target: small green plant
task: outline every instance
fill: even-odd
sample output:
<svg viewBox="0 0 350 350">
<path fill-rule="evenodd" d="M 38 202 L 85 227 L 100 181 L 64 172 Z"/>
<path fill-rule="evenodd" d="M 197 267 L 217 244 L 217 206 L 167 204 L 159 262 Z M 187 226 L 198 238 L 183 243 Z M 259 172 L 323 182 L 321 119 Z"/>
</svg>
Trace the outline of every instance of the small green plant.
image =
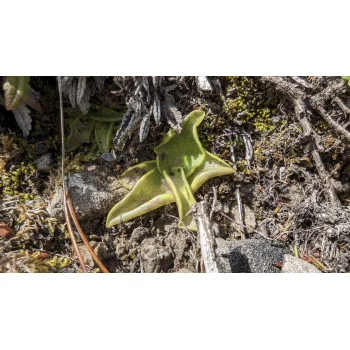
<svg viewBox="0 0 350 350">
<path fill-rule="evenodd" d="M 4 96 L 0 95 L 0 104 L 4 105 L 8 111 L 12 111 L 18 124 L 22 131 L 24 138 L 28 136 L 31 130 L 32 126 L 32 119 L 30 115 L 30 110 L 26 107 L 28 106 L 33 108 L 41 114 L 41 107 L 35 93 L 32 89 L 29 84 L 30 80 L 30 76 L 8 76 L 0 78 L 2 88 L 4 92 Z"/>
<path fill-rule="evenodd" d="M 160 144 L 155 148 L 156 160 L 143 162 L 126 170 L 122 177 L 122 183 L 126 188 L 131 190 L 127 196 L 113 207 L 108 215 L 106 225 L 108 227 L 125 222 L 163 206 L 175 202 L 177 206 L 180 220 L 180 226 L 195 231 L 197 228 L 193 217 L 189 212 L 191 206 L 197 202 L 193 195 L 208 179 L 215 177 L 231 174 L 235 171 L 220 158 L 204 149 L 198 137 L 197 128 L 205 116 L 205 112 L 197 110 L 190 113 L 185 119 L 182 126 L 182 131 L 178 134 L 171 129 L 164 137 Z"/>
<path fill-rule="evenodd" d="M 70 133 L 67 139 L 66 146 L 68 152 L 72 151 L 84 143 L 90 143 L 95 138 L 97 144 L 101 153 L 108 153 L 111 149 L 111 144 L 116 131 L 120 126 L 116 124 L 122 120 L 124 113 L 115 111 L 115 110 L 105 107 L 93 105 L 87 114 L 83 115 L 82 113 L 71 108 L 66 108 L 65 111 L 70 117 L 66 120 L 70 126 Z"/>
</svg>

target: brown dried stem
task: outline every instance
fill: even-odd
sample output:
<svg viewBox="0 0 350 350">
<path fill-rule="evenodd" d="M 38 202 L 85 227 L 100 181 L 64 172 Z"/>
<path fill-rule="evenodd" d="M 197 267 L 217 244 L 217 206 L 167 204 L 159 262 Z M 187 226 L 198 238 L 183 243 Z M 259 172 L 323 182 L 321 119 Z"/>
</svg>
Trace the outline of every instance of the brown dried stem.
<svg viewBox="0 0 350 350">
<path fill-rule="evenodd" d="M 332 126 L 337 132 L 341 134 L 345 137 L 350 141 L 350 133 L 344 128 L 339 124 L 331 118 L 331 117 L 325 110 L 323 106 L 323 103 L 319 102 L 317 102 L 316 107 L 321 116 L 328 122 L 328 124 Z"/>
<path fill-rule="evenodd" d="M 68 207 L 69 212 L 78 231 L 83 242 L 87 248 L 96 264 L 98 265 L 102 272 L 107 273 L 109 273 L 108 269 L 105 266 L 96 254 L 90 245 L 88 240 L 82 229 L 80 225 L 74 209 L 74 207 L 69 194 L 67 190 L 66 195 Z"/>
<path fill-rule="evenodd" d="M 338 97 L 338 96 L 334 98 L 334 102 L 337 103 L 337 104 L 341 110 L 342 110 L 344 114 L 350 114 L 350 108 L 346 106 L 342 100 Z"/>
<path fill-rule="evenodd" d="M 80 265 L 83 272 L 86 273 L 88 272 L 85 265 L 84 260 L 78 247 L 77 242 L 72 229 L 72 226 L 70 218 L 68 214 L 68 209 L 67 202 L 65 196 L 64 197 L 64 211 L 65 219 L 67 224 L 67 228 L 69 233 L 73 248 L 76 254 Z"/>
</svg>

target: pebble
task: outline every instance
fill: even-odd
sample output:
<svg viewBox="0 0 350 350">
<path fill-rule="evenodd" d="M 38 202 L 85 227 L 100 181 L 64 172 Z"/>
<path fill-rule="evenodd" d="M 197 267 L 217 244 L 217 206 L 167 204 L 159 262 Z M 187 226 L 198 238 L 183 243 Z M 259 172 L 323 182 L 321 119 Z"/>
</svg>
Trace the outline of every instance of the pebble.
<svg viewBox="0 0 350 350">
<path fill-rule="evenodd" d="M 53 163 L 53 158 L 51 153 L 47 153 L 35 159 L 35 161 L 37 168 L 38 171 L 48 171 L 51 167 Z"/>
</svg>

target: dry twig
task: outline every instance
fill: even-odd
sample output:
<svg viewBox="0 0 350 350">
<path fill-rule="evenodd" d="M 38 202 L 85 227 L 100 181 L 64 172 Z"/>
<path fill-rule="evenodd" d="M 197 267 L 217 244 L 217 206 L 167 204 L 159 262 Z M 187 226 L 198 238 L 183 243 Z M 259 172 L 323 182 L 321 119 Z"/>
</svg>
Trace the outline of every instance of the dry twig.
<svg viewBox="0 0 350 350">
<path fill-rule="evenodd" d="M 202 258 L 205 268 L 206 273 L 219 273 L 215 257 L 214 244 L 214 239 L 209 218 L 206 214 L 205 206 L 205 202 L 203 201 L 196 205 L 196 218 L 199 235 L 201 250 L 202 254 Z"/>
<path fill-rule="evenodd" d="M 78 220 L 70 197 L 69 192 L 66 193 L 68 208 L 69 212 L 78 231 L 83 242 L 87 248 L 96 264 L 97 264 L 104 273 L 109 273 L 108 269 L 105 266 L 96 254 L 90 245 L 88 240 L 81 227 Z"/>
<path fill-rule="evenodd" d="M 308 113 L 312 113 L 306 106 L 306 101 L 311 99 L 310 97 L 290 83 L 281 77 L 275 77 L 269 76 L 264 78 L 264 80 L 273 83 L 276 89 L 288 95 L 293 102 L 297 119 L 301 125 L 304 137 L 308 138 L 312 137 L 309 143 L 311 150 L 312 156 L 315 162 L 319 175 L 324 183 L 326 192 L 332 204 L 339 207 L 341 205 L 333 185 L 330 180 L 330 176 L 327 172 L 320 156 L 318 149 L 314 131 L 307 116 Z"/>
</svg>

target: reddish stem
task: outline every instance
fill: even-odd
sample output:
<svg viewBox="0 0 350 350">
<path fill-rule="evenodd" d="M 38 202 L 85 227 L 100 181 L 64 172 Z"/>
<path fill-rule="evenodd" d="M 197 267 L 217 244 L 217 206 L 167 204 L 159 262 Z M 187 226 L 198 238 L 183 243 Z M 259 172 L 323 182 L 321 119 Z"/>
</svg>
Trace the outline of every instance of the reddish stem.
<svg viewBox="0 0 350 350">
<path fill-rule="evenodd" d="M 69 195 L 68 191 L 67 190 L 66 195 L 68 207 L 69 212 L 78 231 L 85 245 L 89 251 L 92 257 L 95 262 L 100 268 L 104 273 L 109 273 L 108 269 L 105 266 L 96 254 L 90 245 L 88 240 L 81 227 L 77 218 L 74 208 L 73 204 Z"/>
<path fill-rule="evenodd" d="M 73 249 L 75 252 L 79 261 L 81 268 L 84 273 L 86 273 L 88 272 L 85 265 L 83 258 L 77 244 L 76 237 L 75 239 L 74 233 L 72 229 L 72 226 L 68 212 L 67 202 L 65 200 L 64 202 L 64 213 L 67 225 L 67 227 L 70 237 L 72 243 Z"/>
</svg>

